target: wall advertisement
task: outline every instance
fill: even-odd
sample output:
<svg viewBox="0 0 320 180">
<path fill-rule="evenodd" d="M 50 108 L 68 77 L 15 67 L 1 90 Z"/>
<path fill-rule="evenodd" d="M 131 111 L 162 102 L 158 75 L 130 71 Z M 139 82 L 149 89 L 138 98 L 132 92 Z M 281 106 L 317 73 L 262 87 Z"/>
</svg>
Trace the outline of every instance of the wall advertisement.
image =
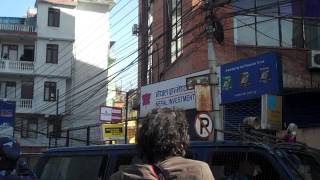
<svg viewBox="0 0 320 180">
<path fill-rule="evenodd" d="M 190 84 L 187 84 L 187 79 L 190 79 L 190 77 L 196 77 L 207 74 L 210 72 L 207 70 L 202 71 L 184 76 L 164 81 L 158 83 L 152 84 L 146 86 L 142 86 L 141 89 L 140 117 L 145 117 L 152 109 L 157 108 L 169 107 L 170 108 L 174 107 L 178 109 L 184 109 L 184 110 L 196 108 L 195 99 L 195 89 L 186 88 L 190 86 Z"/>
<path fill-rule="evenodd" d="M 282 71 L 280 59 L 278 53 L 268 53 L 262 55 L 237 61 L 232 63 L 225 64 L 221 66 L 221 93 L 222 103 L 224 104 L 236 102 L 244 100 L 258 98 L 264 94 L 278 94 L 282 89 Z"/>
</svg>

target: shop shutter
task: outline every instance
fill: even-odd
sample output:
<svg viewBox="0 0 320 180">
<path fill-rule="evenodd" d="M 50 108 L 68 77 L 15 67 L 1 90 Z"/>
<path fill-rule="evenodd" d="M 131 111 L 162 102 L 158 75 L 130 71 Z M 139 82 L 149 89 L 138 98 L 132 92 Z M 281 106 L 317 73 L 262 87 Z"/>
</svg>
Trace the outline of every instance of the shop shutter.
<svg viewBox="0 0 320 180">
<path fill-rule="evenodd" d="M 224 107 L 224 130 L 226 131 L 239 132 L 239 126 L 242 122 L 245 117 L 251 116 L 255 116 L 260 118 L 261 114 L 261 99 L 255 99 L 251 100 L 248 100 L 230 104 L 226 104 Z M 236 139 L 231 136 L 227 134 L 225 134 L 225 140 L 227 140 Z"/>
</svg>

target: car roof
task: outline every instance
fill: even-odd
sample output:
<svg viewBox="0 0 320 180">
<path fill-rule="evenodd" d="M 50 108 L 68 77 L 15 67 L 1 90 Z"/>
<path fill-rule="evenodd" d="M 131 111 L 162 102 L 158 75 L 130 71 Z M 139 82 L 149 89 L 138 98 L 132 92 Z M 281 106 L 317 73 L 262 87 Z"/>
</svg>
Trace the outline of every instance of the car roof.
<svg viewBox="0 0 320 180">
<path fill-rule="evenodd" d="M 102 151 L 123 150 L 136 150 L 136 145 L 134 144 L 117 144 L 115 145 L 93 145 L 89 146 L 71 147 L 65 147 L 55 148 L 49 149 L 46 153 L 70 152 L 91 151 Z M 215 147 L 215 148 L 219 147 L 224 148 L 222 147 L 228 148 L 226 147 L 233 148 L 231 147 L 244 148 L 249 148 L 249 147 L 253 148 L 253 147 L 257 148 L 261 148 L 269 150 L 270 148 L 268 145 L 256 143 L 249 142 L 231 141 L 217 141 L 213 142 L 203 141 L 192 141 L 190 144 L 190 148 L 206 148 Z"/>
</svg>

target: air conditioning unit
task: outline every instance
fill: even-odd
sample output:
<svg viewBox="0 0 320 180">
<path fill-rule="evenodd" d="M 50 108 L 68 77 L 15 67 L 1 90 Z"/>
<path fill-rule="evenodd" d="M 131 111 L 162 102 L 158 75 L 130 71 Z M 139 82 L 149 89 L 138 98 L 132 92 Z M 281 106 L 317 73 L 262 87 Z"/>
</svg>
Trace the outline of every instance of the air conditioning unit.
<svg viewBox="0 0 320 180">
<path fill-rule="evenodd" d="M 310 68 L 313 69 L 320 69 L 320 51 L 318 50 L 312 50 L 311 53 L 311 57 Z"/>
</svg>

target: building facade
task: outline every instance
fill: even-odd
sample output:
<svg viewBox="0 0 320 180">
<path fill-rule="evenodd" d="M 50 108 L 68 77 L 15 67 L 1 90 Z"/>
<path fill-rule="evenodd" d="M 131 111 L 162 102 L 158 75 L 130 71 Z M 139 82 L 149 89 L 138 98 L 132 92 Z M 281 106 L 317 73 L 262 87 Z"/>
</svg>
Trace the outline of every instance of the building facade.
<svg viewBox="0 0 320 180">
<path fill-rule="evenodd" d="M 25 18 L 0 17 L 0 51 L 1 56 L 0 65 L 0 80 L 1 84 L 0 95 L 2 101 L 16 101 L 16 112 L 14 136 L 21 142 L 25 152 L 42 151 L 48 146 L 48 136 L 61 136 L 61 130 L 90 124 L 99 123 L 99 107 L 106 104 L 106 85 L 104 80 L 107 76 L 108 56 L 110 38 L 108 20 L 110 11 L 114 4 L 113 0 L 101 0 L 97 1 L 85 0 L 37 0 L 34 9 L 29 10 Z"/>
<path fill-rule="evenodd" d="M 283 97 L 282 119 L 284 130 L 291 121 L 299 126 L 298 139 L 314 147 L 320 147 L 319 143 L 315 138 L 320 132 L 320 118 L 318 113 L 320 96 L 319 90 L 320 76 L 318 55 L 320 47 L 320 15 L 317 10 L 320 6 L 319 2 L 314 0 L 294 1 L 270 0 L 248 0 L 222 3 L 213 5 L 213 15 L 209 16 L 210 21 L 216 24 L 217 30 L 215 34 L 214 47 L 218 66 L 238 62 L 248 58 L 253 58 L 266 53 L 278 53 L 282 68 L 280 75 L 282 88 L 277 94 Z M 208 69 L 208 44 L 205 32 L 208 22 L 208 13 L 205 1 L 193 0 L 188 1 L 184 0 L 160 1 L 148 0 L 150 1 L 140 1 L 139 22 L 139 43 L 140 48 L 139 75 L 139 87 L 153 83 L 174 78 Z M 230 103 L 222 103 L 223 110 L 222 114 L 223 118 L 224 130 L 235 130 L 246 116 L 261 116 L 261 97 L 256 97 Z M 217 42 L 223 38 L 223 43 Z"/>
</svg>

